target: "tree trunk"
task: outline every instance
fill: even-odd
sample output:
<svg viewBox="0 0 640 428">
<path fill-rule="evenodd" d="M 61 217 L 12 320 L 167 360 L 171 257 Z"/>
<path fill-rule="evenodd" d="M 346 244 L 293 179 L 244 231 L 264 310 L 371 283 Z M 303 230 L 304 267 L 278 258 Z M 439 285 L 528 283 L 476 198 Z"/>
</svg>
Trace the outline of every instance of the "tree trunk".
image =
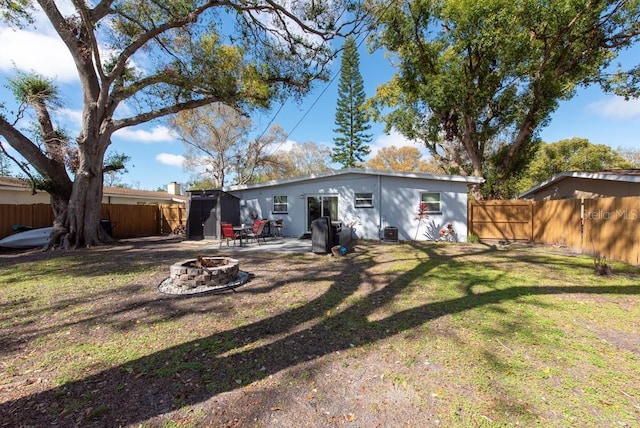
<svg viewBox="0 0 640 428">
<path fill-rule="evenodd" d="M 92 144 L 79 144 L 79 167 L 76 173 L 70 197 L 65 202 L 64 198 L 60 198 L 54 203 L 52 195 L 52 206 L 55 215 L 53 232 L 47 248 L 60 247 L 66 249 L 101 245 L 112 240 L 103 230 L 100 223 L 103 188 L 103 178 L 102 161 L 106 145 L 103 141 Z"/>
</svg>

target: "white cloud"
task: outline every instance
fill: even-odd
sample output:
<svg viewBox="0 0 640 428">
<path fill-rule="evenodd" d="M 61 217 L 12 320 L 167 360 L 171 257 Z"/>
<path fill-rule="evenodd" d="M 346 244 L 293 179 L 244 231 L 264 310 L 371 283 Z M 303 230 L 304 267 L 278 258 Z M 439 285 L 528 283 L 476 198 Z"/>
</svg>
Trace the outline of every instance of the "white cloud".
<svg viewBox="0 0 640 428">
<path fill-rule="evenodd" d="M 416 141 L 409 140 L 404 136 L 394 129 L 393 128 L 389 134 L 381 134 L 375 137 L 371 144 L 371 151 L 370 158 L 375 157 L 379 149 L 393 146 L 398 147 L 409 146 L 418 148 L 425 157 L 427 152 L 423 145 Z"/>
<path fill-rule="evenodd" d="M 166 153 L 161 153 L 156 155 L 156 160 L 161 163 L 166 165 L 182 167 L 185 159 L 183 155 L 177 155 Z"/>
<path fill-rule="evenodd" d="M 82 119 L 82 110 L 76 110 L 65 108 L 60 110 L 60 114 L 68 120 L 74 122 L 80 123 Z"/>
<path fill-rule="evenodd" d="M 77 81 L 77 74 L 73 60 L 65 46 L 59 38 L 40 33 L 23 30 L 16 30 L 0 26 L 0 46 L 2 46 L 2 55 L 0 55 L 0 70 L 10 73 L 16 68 L 25 72 L 34 71 L 44 76 L 58 81 L 67 82 Z"/>
<path fill-rule="evenodd" d="M 270 150 L 270 154 L 272 154 L 291 151 L 290 150 L 297 144 L 299 144 L 296 140 L 286 139 L 285 141 L 279 144 L 276 144 L 269 148 Z"/>
<path fill-rule="evenodd" d="M 117 131 L 114 136 L 127 140 L 148 144 L 171 141 L 175 140 L 177 136 L 171 129 L 165 126 L 156 126 L 150 130 L 137 128 L 124 128 Z"/>
<path fill-rule="evenodd" d="M 613 96 L 602 100 L 588 104 L 586 109 L 589 111 L 608 118 L 620 120 L 626 120 L 640 118 L 640 99 L 635 99 L 627 101 L 622 97 L 617 96 Z"/>
</svg>

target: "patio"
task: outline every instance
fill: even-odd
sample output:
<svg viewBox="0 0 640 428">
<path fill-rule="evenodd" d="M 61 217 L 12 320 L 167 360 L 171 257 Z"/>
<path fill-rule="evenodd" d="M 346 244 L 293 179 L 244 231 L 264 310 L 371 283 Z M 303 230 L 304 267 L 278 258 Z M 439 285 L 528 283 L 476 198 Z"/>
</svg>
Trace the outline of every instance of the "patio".
<svg viewBox="0 0 640 428">
<path fill-rule="evenodd" d="M 226 252 L 247 252 L 251 253 L 262 252 L 287 253 L 310 253 L 312 249 L 311 240 L 302 238 L 279 237 L 275 238 L 271 237 L 266 239 L 266 243 L 262 242 L 258 244 L 254 241 L 246 245 L 241 246 L 236 243 L 235 247 L 232 243 L 227 247 L 224 243 L 220 249 L 219 241 L 211 241 L 212 245 L 207 245 L 204 249 L 211 250 L 216 250 Z"/>
</svg>

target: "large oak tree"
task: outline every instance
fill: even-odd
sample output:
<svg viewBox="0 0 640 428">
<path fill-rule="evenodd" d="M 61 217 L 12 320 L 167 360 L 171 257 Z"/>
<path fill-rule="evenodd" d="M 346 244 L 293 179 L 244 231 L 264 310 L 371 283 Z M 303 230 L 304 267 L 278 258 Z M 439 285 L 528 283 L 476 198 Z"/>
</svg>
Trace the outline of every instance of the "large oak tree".
<svg viewBox="0 0 640 428">
<path fill-rule="evenodd" d="M 21 100 L 35 110 L 44 144 L 40 144 L 17 126 L 16 119 L 0 114 L 0 135 L 30 163 L 51 184 L 48 190 L 56 200 L 54 230 L 50 244 L 71 247 L 100 244 L 104 238 L 99 221 L 103 182 L 103 159 L 114 132 L 123 128 L 138 125 L 183 111 L 215 103 L 223 103 L 245 111 L 255 108 L 266 108 L 278 97 L 303 95 L 315 79 L 326 78 L 326 66 L 332 58 L 329 41 L 345 29 L 353 29 L 359 17 L 352 0 L 283 2 L 270 0 L 244 1 L 168 0 L 105 0 L 94 2 L 73 0 L 73 12 L 65 15 L 58 2 L 51 0 L 20 0 L 15 2 L 0 2 L 0 16 L 12 24 L 29 25 L 29 6 L 40 7 L 73 58 L 80 85 L 83 108 L 79 134 L 75 138 L 77 145 L 77 168 L 72 178 L 55 150 L 58 136 L 51 117 L 54 112 L 44 93 L 34 90 Z M 346 16 L 354 17 L 352 22 L 338 21 Z"/>
<path fill-rule="evenodd" d="M 398 64 L 398 72 L 390 82 L 378 88 L 374 106 L 379 111 L 378 118 L 408 138 L 424 142 L 434 158 L 450 170 L 489 179 L 482 193 L 477 187 L 473 193 L 476 198 L 501 196 L 501 184 L 520 172 L 535 152 L 538 132 L 547 122 L 560 101 L 572 98 L 577 86 L 604 81 L 608 67 L 620 51 L 638 40 L 640 32 L 640 2 L 636 0 L 559 0 L 542 2 L 538 0 L 415 0 L 404 2 L 379 2 L 376 14 L 382 28 L 374 37 L 373 47 L 385 47 Z M 618 84 L 625 74 L 617 74 Z M 631 73 L 629 82 L 636 83 Z"/>
</svg>

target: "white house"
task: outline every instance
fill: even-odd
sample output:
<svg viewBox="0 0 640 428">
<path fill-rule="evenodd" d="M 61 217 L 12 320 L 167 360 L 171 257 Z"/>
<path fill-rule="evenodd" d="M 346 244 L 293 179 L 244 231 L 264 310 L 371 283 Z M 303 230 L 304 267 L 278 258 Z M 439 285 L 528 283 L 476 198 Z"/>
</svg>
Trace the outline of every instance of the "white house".
<svg viewBox="0 0 640 428">
<path fill-rule="evenodd" d="M 426 240 L 427 223 L 431 224 L 430 228 L 439 230 L 451 223 L 459 241 L 466 241 L 467 231 L 467 197 L 469 184 L 483 182 L 481 178 L 464 176 L 424 174 L 353 168 L 348 168 L 332 172 L 255 184 L 228 186 L 220 189 L 239 198 L 241 223 L 250 223 L 252 218 L 283 219 L 283 236 L 301 236 L 311 231 L 311 221 L 322 216 L 328 216 L 346 226 L 352 226 L 360 239 L 382 239 L 386 228 L 396 227 L 399 240 Z M 420 224 L 416 219 L 418 207 L 421 202 L 427 203 L 429 218 Z"/>
</svg>

